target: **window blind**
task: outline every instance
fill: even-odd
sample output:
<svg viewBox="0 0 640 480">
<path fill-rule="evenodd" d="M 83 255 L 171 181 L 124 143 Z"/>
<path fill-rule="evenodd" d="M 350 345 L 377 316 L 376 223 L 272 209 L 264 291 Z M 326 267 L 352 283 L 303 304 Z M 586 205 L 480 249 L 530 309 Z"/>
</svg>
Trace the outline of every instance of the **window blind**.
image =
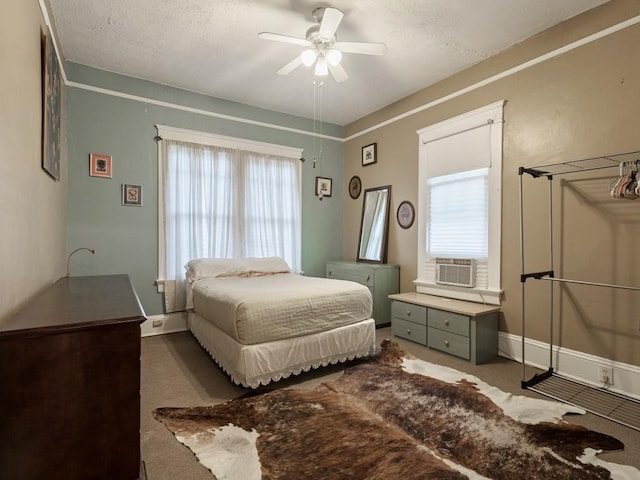
<svg viewBox="0 0 640 480">
<path fill-rule="evenodd" d="M 485 258 L 488 254 L 488 167 L 469 171 L 431 178 L 427 180 L 429 221 L 427 235 L 427 252 L 429 256 L 453 256 L 479 258 Z"/>
<path fill-rule="evenodd" d="M 425 144 L 426 154 L 428 161 L 427 174 L 429 178 L 442 176 L 491 166 L 491 124 L 485 123 L 462 132 L 429 141 Z"/>
</svg>

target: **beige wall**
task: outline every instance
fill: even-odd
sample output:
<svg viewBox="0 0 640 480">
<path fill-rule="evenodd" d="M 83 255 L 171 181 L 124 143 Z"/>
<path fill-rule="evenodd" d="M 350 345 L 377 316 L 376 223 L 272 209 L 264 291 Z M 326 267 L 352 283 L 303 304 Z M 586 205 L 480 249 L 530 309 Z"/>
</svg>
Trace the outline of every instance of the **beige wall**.
<svg viewBox="0 0 640 480">
<path fill-rule="evenodd" d="M 0 263 L 0 322 L 4 321 L 35 294 L 65 273 L 66 189 L 66 158 L 61 161 L 61 180 L 57 183 L 41 168 L 41 86 L 40 33 L 44 24 L 37 0 L 8 0 L 3 3 L 3 11 L 0 17 L 0 64 L 2 68 L 0 79 L 0 249 L 1 255 Z"/>
<path fill-rule="evenodd" d="M 412 291 L 416 276 L 417 224 L 405 231 L 395 222 L 395 210 L 403 199 L 417 205 L 418 139 L 416 130 L 502 99 L 507 100 L 504 111 L 503 174 L 502 285 L 505 293 L 502 305 L 501 331 L 521 335 L 521 299 L 518 190 L 518 168 L 613 153 L 640 150 L 640 66 L 637 53 L 640 42 L 640 25 L 635 25 L 373 131 L 359 135 L 365 129 L 436 100 L 558 48 L 640 14 L 640 1 L 614 0 L 604 6 L 577 17 L 450 78 L 425 89 L 346 127 L 346 136 L 355 136 L 345 144 L 345 187 L 352 175 L 360 175 L 364 188 L 392 184 L 392 196 L 388 262 L 401 265 L 401 291 Z M 610 201 L 607 188 L 614 172 L 601 172 L 589 181 L 575 176 L 554 179 L 556 191 L 555 262 L 556 277 L 640 286 L 640 202 Z M 557 291 L 555 305 L 558 315 L 556 337 L 564 347 L 640 366 L 640 293 L 571 285 L 565 285 Z M 547 180 L 525 180 L 528 249 L 526 271 L 548 270 Z M 527 337 L 548 341 L 549 282 L 528 281 L 527 286 Z M 354 259 L 363 197 L 345 202 L 344 225 L 344 258 Z M 362 167 L 360 160 L 361 146 L 377 142 L 378 164 Z"/>
</svg>

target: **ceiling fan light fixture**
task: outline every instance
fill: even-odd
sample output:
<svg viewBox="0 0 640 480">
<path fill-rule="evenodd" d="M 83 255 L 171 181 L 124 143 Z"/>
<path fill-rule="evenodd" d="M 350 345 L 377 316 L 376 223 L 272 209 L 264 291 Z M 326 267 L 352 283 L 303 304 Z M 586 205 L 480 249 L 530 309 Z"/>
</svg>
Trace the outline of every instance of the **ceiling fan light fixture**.
<svg viewBox="0 0 640 480">
<path fill-rule="evenodd" d="M 315 67 L 315 75 L 318 76 L 324 76 L 328 75 L 328 65 L 326 60 L 324 56 L 320 55 L 317 59 L 317 61 Z"/>
<path fill-rule="evenodd" d="M 310 67 L 316 60 L 318 56 L 317 50 L 313 49 L 307 49 L 302 52 L 301 57 L 302 62 L 306 67 Z"/>
<path fill-rule="evenodd" d="M 345 82 L 349 77 L 341 63 L 343 54 L 381 55 L 385 54 L 386 46 L 382 43 L 356 42 L 337 42 L 337 31 L 345 14 L 336 8 L 326 7 L 319 7 L 313 10 L 313 17 L 317 23 L 308 28 L 305 37 L 301 38 L 269 32 L 262 32 L 258 34 L 259 38 L 293 44 L 303 47 L 304 51 L 297 54 L 292 60 L 277 71 L 277 75 L 287 75 L 300 66 L 313 67 L 315 76 L 326 76 L 330 74 L 337 82 Z"/>
<path fill-rule="evenodd" d="M 342 54 L 339 49 L 334 48 L 330 48 L 326 53 L 326 59 L 329 64 L 333 66 L 340 64 L 342 58 Z"/>
</svg>

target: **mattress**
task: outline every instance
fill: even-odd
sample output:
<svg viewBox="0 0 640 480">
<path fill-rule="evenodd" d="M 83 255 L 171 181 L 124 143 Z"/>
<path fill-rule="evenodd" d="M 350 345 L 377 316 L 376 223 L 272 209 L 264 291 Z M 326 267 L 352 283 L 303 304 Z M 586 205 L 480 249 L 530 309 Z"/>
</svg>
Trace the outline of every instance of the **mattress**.
<svg viewBox="0 0 640 480">
<path fill-rule="evenodd" d="M 372 297 L 368 288 L 355 282 L 303 276 L 289 273 L 282 273 L 262 276 L 203 278 L 192 284 L 194 310 L 197 314 L 210 322 L 238 343 L 248 345 L 304 336 L 355 323 L 370 318 L 372 313 Z"/>
</svg>

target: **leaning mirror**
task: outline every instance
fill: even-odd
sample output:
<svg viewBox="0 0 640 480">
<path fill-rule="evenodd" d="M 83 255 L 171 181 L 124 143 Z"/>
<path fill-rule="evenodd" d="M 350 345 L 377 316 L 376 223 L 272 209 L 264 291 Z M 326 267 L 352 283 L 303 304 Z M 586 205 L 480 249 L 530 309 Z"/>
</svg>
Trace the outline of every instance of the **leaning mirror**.
<svg viewBox="0 0 640 480">
<path fill-rule="evenodd" d="M 358 261 L 377 263 L 385 263 L 387 258 L 387 247 L 389 208 L 391 189 L 391 185 L 366 189 L 364 195 L 358 249 Z"/>
</svg>

